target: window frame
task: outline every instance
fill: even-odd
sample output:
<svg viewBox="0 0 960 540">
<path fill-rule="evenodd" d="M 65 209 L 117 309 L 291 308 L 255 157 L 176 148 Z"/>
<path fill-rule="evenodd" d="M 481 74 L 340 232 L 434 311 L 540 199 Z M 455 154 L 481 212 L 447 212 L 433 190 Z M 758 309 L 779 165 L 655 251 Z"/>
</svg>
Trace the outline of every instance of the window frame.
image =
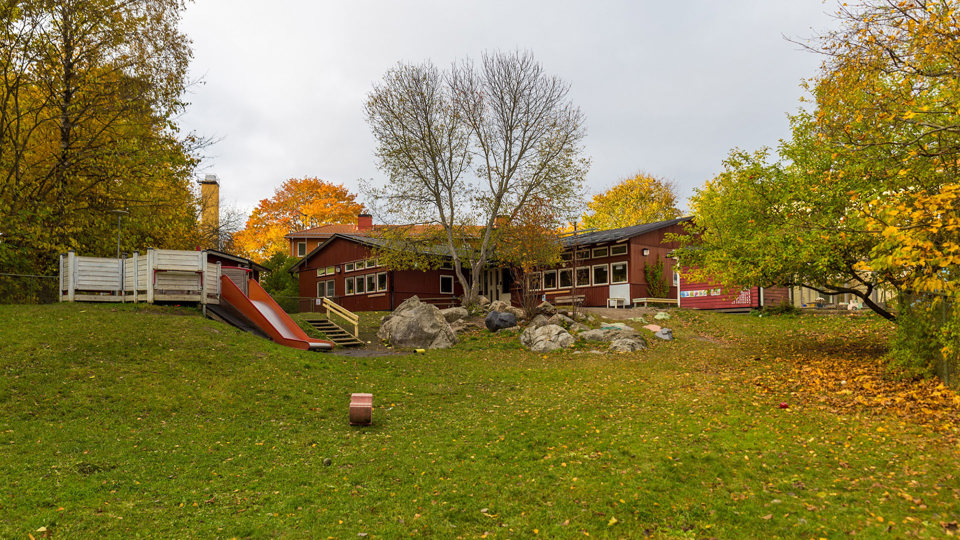
<svg viewBox="0 0 960 540">
<path fill-rule="evenodd" d="M 591 250 L 591 258 L 603 258 L 609 256 L 609 247 L 605 246 L 603 247 L 596 247 Z"/>
<path fill-rule="evenodd" d="M 541 272 L 541 290 L 556 290 L 558 287 L 558 279 L 557 270 L 550 270 Z M 553 278 L 553 286 L 547 286 L 547 276 L 552 274 Z"/>
<path fill-rule="evenodd" d="M 307 242 L 305 241 L 299 242 L 299 240 L 296 244 L 296 248 L 297 256 L 303 258 L 307 253 Z"/>
<path fill-rule="evenodd" d="M 610 256 L 625 255 L 628 253 L 628 244 L 616 244 L 610 247 Z M 618 252 L 614 252 L 615 249 Z M 621 250 L 622 247 L 622 252 Z"/>
<path fill-rule="evenodd" d="M 591 267 L 587 266 L 580 266 L 576 268 L 576 273 L 574 277 L 576 287 L 588 287 L 592 285 L 591 280 L 592 274 Z M 586 272 L 586 283 L 581 283 L 579 278 L 581 272 Z"/>
<path fill-rule="evenodd" d="M 386 272 L 380 272 L 376 274 L 377 278 L 377 291 L 380 292 L 387 291 L 389 286 L 389 280 Z M 381 276 L 383 280 L 383 286 L 380 285 Z"/>
<path fill-rule="evenodd" d="M 608 275 L 609 279 L 609 284 L 621 284 L 629 282 L 629 263 L 626 261 L 620 261 L 618 262 L 613 262 L 608 265 L 610 266 Z M 624 276 L 622 280 L 618 281 L 614 280 L 614 266 L 623 266 L 623 272 Z"/>
<path fill-rule="evenodd" d="M 353 272 L 355 269 L 355 265 L 354 261 L 349 263 L 345 263 L 344 266 L 344 272 Z"/>
<path fill-rule="evenodd" d="M 439 277 L 440 283 L 439 281 L 440 289 L 440 294 L 454 294 L 455 286 L 454 280 L 454 276 L 446 275 L 440 275 Z M 449 291 L 445 290 L 444 283 L 445 281 L 449 281 Z"/>
<path fill-rule="evenodd" d="M 366 280 L 366 289 L 368 294 L 377 292 L 377 274 L 373 273 L 368 273 L 370 274 L 365 274 Z M 371 284 L 373 285 L 371 288 Z"/>
<path fill-rule="evenodd" d="M 377 266 L 376 259 L 367 259 L 365 263 L 365 268 L 373 268 Z"/>
<path fill-rule="evenodd" d="M 582 261 L 585 260 L 589 260 L 590 258 L 591 250 L 589 249 L 581 249 L 576 252 L 577 261 L 578 260 Z"/>
<path fill-rule="evenodd" d="M 566 268 L 558 270 L 558 274 L 557 283 L 559 289 L 564 289 L 573 287 L 573 268 Z M 564 286 L 562 283 L 563 279 L 562 276 L 566 273 L 569 277 L 569 284 Z"/>
<path fill-rule="evenodd" d="M 326 297 L 331 298 L 336 298 L 336 279 L 332 279 L 327 281 L 327 288 L 328 288 Z"/>
<path fill-rule="evenodd" d="M 350 296 L 355 294 L 353 278 L 345 278 L 345 296 Z"/>
<path fill-rule="evenodd" d="M 366 283 L 365 279 L 365 275 L 354 276 L 353 280 L 355 281 L 354 288 L 355 294 L 367 294 L 365 286 Z"/>
<path fill-rule="evenodd" d="M 593 284 L 597 286 L 608 285 L 610 284 L 610 273 L 609 264 L 599 264 L 591 266 L 591 277 Z M 603 268 L 606 274 L 604 282 L 598 282 L 596 278 L 596 271 Z"/>
</svg>

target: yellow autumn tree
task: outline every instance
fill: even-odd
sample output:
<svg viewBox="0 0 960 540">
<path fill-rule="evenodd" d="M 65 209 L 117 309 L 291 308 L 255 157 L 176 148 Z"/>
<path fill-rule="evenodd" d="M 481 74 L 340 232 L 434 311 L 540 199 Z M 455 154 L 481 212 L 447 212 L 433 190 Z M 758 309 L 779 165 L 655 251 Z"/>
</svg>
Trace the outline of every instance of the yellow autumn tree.
<svg viewBox="0 0 960 540">
<path fill-rule="evenodd" d="M 605 230 L 677 218 L 682 214 L 676 207 L 677 199 L 674 186 L 672 182 L 641 172 L 633 176 L 622 180 L 610 189 L 594 196 L 588 204 L 589 212 L 583 218 L 584 227 Z"/>
<path fill-rule="evenodd" d="M 277 189 L 271 198 L 261 200 L 247 221 L 245 228 L 234 235 L 232 242 L 234 250 L 240 255 L 262 262 L 278 251 L 286 251 L 285 234 L 329 224 L 355 223 L 358 214 L 363 211 L 363 205 L 356 202 L 356 196 L 342 185 L 330 183 L 317 178 L 288 179 Z"/>
</svg>

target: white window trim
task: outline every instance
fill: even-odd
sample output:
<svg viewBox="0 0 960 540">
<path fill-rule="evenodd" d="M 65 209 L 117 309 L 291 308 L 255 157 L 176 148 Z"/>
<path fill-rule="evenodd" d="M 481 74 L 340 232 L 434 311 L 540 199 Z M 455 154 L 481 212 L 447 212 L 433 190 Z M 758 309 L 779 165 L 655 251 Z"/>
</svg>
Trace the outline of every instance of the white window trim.
<svg viewBox="0 0 960 540">
<path fill-rule="evenodd" d="M 606 285 L 610 284 L 610 273 L 609 264 L 599 264 L 591 266 L 591 281 L 593 285 Z M 606 282 L 600 283 L 596 283 L 594 277 L 595 279 L 595 270 L 602 267 L 606 268 L 607 278 Z"/>
<path fill-rule="evenodd" d="M 576 255 L 577 259 L 583 261 L 583 260 L 587 260 L 590 258 L 591 250 L 589 249 L 585 249 L 581 250 L 577 250 Z"/>
<path fill-rule="evenodd" d="M 455 286 L 454 280 L 454 276 L 445 275 L 441 275 L 439 279 L 440 279 L 440 294 L 454 294 Z M 449 291 L 444 290 L 444 280 L 449 280 L 450 284 Z"/>
<path fill-rule="evenodd" d="M 573 269 L 571 268 L 567 268 L 558 270 L 557 284 L 559 289 L 563 289 L 568 288 L 573 286 L 573 282 L 574 278 Z M 560 274 L 566 272 L 570 274 L 570 285 L 565 286 L 561 285 Z"/>
<path fill-rule="evenodd" d="M 356 294 L 355 290 L 353 286 L 353 278 L 346 278 L 345 283 L 345 296 L 355 295 Z"/>
<path fill-rule="evenodd" d="M 609 255 L 609 247 L 596 247 L 598 248 L 593 248 L 591 251 L 591 257 L 594 258 L 599 258 L 608 257 Z M 607 252 L 601 255 L 597 254 L 597 252 L 603 250 Z"/>
<path fill-rule="evenodd" d="M 336 295 L 336 280 L 332 279 L 331 280 L 327 280 L 328 286 L 328 288 L 332 289 L 332 293 L 327 296 L 330 297 L 335 297 Z"/>
<path fill-rule="evenodd" d="M 557 270 L 549 270 L 541 273 L 541 290 L 554 290 L 558 288 L 559 284 L 559 276 Z M 547 274 L 554 274 L 554 287 L 546 287 L 545 278 Z"/>
<path fill-rule="evenodd" d="M 366 290 L 367 294 L 373 293 L 377 293 L 377 274 L 373 273 L 365 274 L 366 280 Z M 373 288 L 369 287 L 371 278 L 373 282 Z"/>
<path fill-rule="evenodd" d="M 616 245 L 610 246 L 610 256 L 623 255 L 628 254 L 628 246 L 625 244 L 618 244 Z M 614 253 L 614 249 L 620 250 L 618 249 L 622 248 L 622 252 Z"/>
<path fill-rule="evenodd" d="M 574 281 L 576 287 L 587 287 L 592 286 L 592 271 L 591 267 L 587 266 L 580 266 L 577 267 L 573 277 Z M 586 283 L 580 283 L 578 279 L 577 272 L 585 270 L 587 274 L 587 278 Z"/>
<path fill-rule="evenodd" d="M 344 266 L 344 272 L 350 272 L 354 271 L 355 267 L 355 263 L 351 262 L 352 263 L 345 263 Z"/>
<path fill-rule="evenodd" d="M 610 263 L 608 272 L 609 284 L 621 284 L 629 282 L 629 264 L 625 260 L 620 262 L 616 262 Z M 620 281 L 613 281 L 613 266 L 623 265 L 625 269 L 625 276 L 624 280 Z"/>
<path fill-rule="evenodd" d="M 354 288 L 355 294 L 367 294 L 365 284 L 365 278 L 364 274 L 359 276 L 356 276 L 352 278 L 354 281 Z M 362 282 L 364 290 L 361 292 L 359 286 L 358 288 L 357 284 Z"/>
<path fill-rule="evenodd" d="M 306 255 L 307 251 L 307 243 L 308 242 L 305 241 L 301 242 L 297 242 L 296 244 L 297 256 L 299 257 L 303 257 Z"/>
<path fill-rule="evenodd" d="M 387 276 L 387 272 L 380 272 L 376 274 L 377 276 L 377 292 L 387 291 L 389 287 L 389 279 Z M 380 285 L 380 276 L 384 276 L 384 280 L 385 286 L 381 288 Z"/>
</svg>

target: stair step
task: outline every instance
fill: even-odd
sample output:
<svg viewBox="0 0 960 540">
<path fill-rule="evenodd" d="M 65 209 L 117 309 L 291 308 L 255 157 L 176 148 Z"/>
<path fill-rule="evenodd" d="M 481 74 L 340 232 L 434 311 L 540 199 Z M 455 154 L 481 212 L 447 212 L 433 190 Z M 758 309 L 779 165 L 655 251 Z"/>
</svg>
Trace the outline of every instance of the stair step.
<svg viewBox="0 0 960 540">
<path fill-rule="evenodd" d="M 326 319 L 307 320 L 309 324 L 326 335 L 329 340 L 340 346 L 346 347 L 357 346 L 362 346 L 364 343 L 345 330 L 340 327 L 336 324 Z"/>
</svg>

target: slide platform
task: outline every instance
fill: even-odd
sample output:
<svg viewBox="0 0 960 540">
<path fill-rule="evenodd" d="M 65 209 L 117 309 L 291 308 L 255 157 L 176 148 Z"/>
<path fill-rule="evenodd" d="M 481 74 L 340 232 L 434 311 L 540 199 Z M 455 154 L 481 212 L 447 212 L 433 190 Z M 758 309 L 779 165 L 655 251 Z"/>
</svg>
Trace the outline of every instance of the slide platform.
<svg viewBox="0 0 960 540">
<path fill-rule="evenodd" d="M 225 302 L 238 311 L 246 318 L 276 343 L 304 350 L 330 350 L 335 346 L 333 342 L 311 338 L 306 334 L 255 280 L 249 279 L 248 284 L 249 295 L 245 295 L 241 289 L 226 275 L 221 275 L 221 302 Z"/>
</svg>

